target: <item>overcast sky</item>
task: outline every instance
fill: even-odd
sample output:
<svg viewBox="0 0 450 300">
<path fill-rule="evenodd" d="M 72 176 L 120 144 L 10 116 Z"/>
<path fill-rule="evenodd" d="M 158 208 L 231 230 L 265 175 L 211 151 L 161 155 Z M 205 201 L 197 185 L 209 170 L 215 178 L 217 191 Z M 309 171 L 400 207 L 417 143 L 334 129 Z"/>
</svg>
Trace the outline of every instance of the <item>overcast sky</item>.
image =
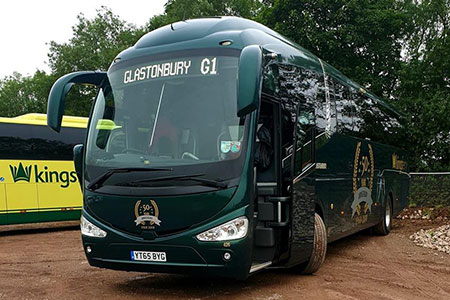
<svg viewBox="0 0 450 300">
<path fill-rule="evenodd" d="M 15 70 L 24 75 L 32 75 L 37 69 L 49 71 L 47 63 L 48 43 L 53 40 L 60 43 L 68 41 L 72 34 L 72 26 L 77 23 L 76 16 L 81 12 L 90 19 L 96 15 L 96 10 L 103 6 L 111 8 L 114 14 L 119 15 L 121 19 L 140 26 L 145 24 L 152 16 L 163 13 L 166 0 L 78 0 L 74 1 L 54 0 L 8 0 L 2 2 L 0 6 L 0 79 L 12 74 Z"/>
</svg>

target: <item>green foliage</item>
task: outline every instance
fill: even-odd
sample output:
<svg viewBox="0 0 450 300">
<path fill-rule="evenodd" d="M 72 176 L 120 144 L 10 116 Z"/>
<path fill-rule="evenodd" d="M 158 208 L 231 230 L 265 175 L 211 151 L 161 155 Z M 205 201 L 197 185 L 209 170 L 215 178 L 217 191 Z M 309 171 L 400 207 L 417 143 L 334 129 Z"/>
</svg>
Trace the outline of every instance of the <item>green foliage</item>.
<svg viewBox="0 0 450 300">
<path fill-rule="evenodd" d="M 260 1 L 256 0 L 168 0 L 168 1 L 165 7 L 165 13 L 151 18 L 147 27 L 149 30 L 153 30 L 167 24 L 184 20 L 196 18 L 218 16 L 237 16 L 247 18 L 254 18 L 258 12 L 261 6 Z"/>
<path fill-rule="evenodd" d="M 175 19 L 175 21 L 192 18 L 218 16 L 237 16 L 246 18 L 250 18 L 254 17 L 260 6 L 260 2 L 256 0 L 182 0 L 169 0 L 166 5 L 165 13 L 170 17 Z"/>
<path fill-rule="evenodd" d="M 78 22 L 73 28 L 73 35 L 68 42 L 60 44 L 53 41 L 50 41 L 49 64 L 53 74 L 60 76 L 71 72 L 83 70 L 106 70 L 112 61 L 118 53 L 134 44 L 144 33 L 143 29 L 139 29 L 134 26 L 123 21 L 108 8 L 102 7 L 97 13 L 96 17 L 92 20 L 88 19 L 82 14 L 78 15 Z"/>
<path fill-rule="evenodd" d="M 395 94 L 398 99 L 394 104 L 408 119 L 407 137 L 404 147 L 409 150 L 411 156 L 412 168 L 416 170 L 428 170 L 441 171 L 450 170 L 450 52 L 450 0 L 427 0 L 422 2 L 415 8 L 414 21 L 414 33 L 409 37 L 408 59 L 402 65 L 399 77 L 400 84 Z"/>
<path fill-rule="evenodd" d="M 412 175 L 410 182 L 410 205 L 419 206 L 431 205 L 436 207 L 443 206 L 450 206 L 450 175 Z"/>
<path fill-rule="evenodd" d="M 45 113 L 48 94 L 54 81 L 59 77 L 71 72 L 83 70 L 106 70 L 113 59 L 119 52 L 133 45 L 144 34 L 144 29 L 136 27 L 123 21 L 108 8 L 102 7 L 93 19 L 87 19 L 82 13 L 78 17 L 78 22 L 73 28 L 73 35 L 68 42 L 59 44 L 53 41 L 50 42 L 49 63 L 52 73 L 48 75 L 42 71 L 38 71 L 32 76 L 24 77 L 17 73 L 0 80 L 0 109 L 2 116 L 12 117 L 23 114 L 33 112 Z M 65 114 L 87 116 L 91 107 L 91 102 L 96 93 L 95 88 L 75 86 L 68 95 Z"/>
<path fill-rule="evenodd" d="M 53 74 L 58 77 L 71 72 L 85 70 L 107 70 L 112 61 L 119 52 L 131 46 L 144 34 L 144 30 L 136 27 L 123 21 L 108 8 L 103 7 L 97 11 L 96 17 L 91 20 L 86 18 L 83 14 L 78 15 L 78 22 L 73 28 L 73 36 L 68 42 L 60 44 L 53 41 L 50 42 L 49 63 Z M 66 109 L 65 113 L 69 115 L 75 115 L 88 116 L 91 106 L 91 101 L 95 96 L 96 90 L 89 87 L 85 87 L 75 86 L 68 95 L 66 105 Z"/>
<path fill-rule="evenodd" d="M 15 117 L 15 116 L 32 112 L 38 112 L 43 113 L 46 111 L 47 99 L 50 89 L 56 77 L 51 75 L 47 75 L 44 71 L 37 71 L 33 76 L 25 77 L 18 73 L 14 73 L 13 75 L 0 80 L 0 107 L 1 115 L 7 117 Z"/>
</svg>

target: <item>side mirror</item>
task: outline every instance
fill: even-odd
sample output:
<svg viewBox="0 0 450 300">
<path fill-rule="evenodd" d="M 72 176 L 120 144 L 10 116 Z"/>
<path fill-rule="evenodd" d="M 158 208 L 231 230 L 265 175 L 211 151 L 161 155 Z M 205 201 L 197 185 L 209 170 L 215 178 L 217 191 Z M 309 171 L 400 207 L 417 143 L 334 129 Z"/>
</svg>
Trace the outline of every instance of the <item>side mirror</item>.
<svg viewBox="0 0 450 300">
<path fill-rule="evenodd" d="M 81 187 L 82 185 L 82 171 L 83 159 L 84 145 L 82 144 L 78 144 L 74 146 L 73 151 L 73 157 L 75 169 L 80 185 Z"/>
<path fill-rule="evenodd" d="M 262 67 L 263 56 L 262 49 L 256 45 L 250 45 L 243 49 L 240 55 L 238 71 L 237 101 L 237 112 L 239 118 L 252 112 L 258 107 L 262 80 Z"/>
<path fill-rule="evenodd" d="M 57 132 L 60 131 L 63 114 L 64 113 L 65 99 L 67 94 L 71 88 L 75 83 L 82 84 L 87 84 L 91 85 L 100 86 L 107 77 L 107 72 L 81 71 L 67 74 L 58 79 L 53 85 L 50 91 L 47 108 L 47 122 L 48 126 Z"/>
</svg>

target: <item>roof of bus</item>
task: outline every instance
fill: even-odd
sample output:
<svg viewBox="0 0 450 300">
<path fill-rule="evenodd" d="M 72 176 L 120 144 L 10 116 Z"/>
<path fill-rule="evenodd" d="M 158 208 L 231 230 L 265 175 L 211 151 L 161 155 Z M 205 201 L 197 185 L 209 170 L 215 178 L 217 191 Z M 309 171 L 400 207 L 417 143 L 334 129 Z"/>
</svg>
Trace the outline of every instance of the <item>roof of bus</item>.
<svg viewBox="0 0 450 300">
<path fill-rule="evenodd" d="M 280 54 L 278 61 L 311 69 L 319 73 L 323 73 L 323 69 L 329 74 L 348 86 L 360 91 L 389 109 L 394 111 L 388 104 L 347 77 L 339 71 L 324 61 L 320 61 L 318 57 L 302 47 L 267 27 L 256 22 L 238 17 L 214 17 L 181 21 L 154 30 L 146 34 L 131 47 L 123 51 L 117 56 L 112 65 L 118 65 L 130 59 L 159 53 L 192 49 L 225 47 L 229 48 L 242 49 L 248 45 L 261 45 L 264 49 Z M 222 41 L 232 41 L 231 45 L 223 46 Z"/>
<path fill-rule="evenodd" d="M 38 113 L 30 113 L 10 118 L 6 117 L 0 117 L 0 123 L 26 124 L 31 125 L 38 125 L 47 126 L 47 115 Z M 85 128 L 87 127 L 88 119 L 84 117 L 68 116 L 63 116 L 62 127 Z"/>
</svg>

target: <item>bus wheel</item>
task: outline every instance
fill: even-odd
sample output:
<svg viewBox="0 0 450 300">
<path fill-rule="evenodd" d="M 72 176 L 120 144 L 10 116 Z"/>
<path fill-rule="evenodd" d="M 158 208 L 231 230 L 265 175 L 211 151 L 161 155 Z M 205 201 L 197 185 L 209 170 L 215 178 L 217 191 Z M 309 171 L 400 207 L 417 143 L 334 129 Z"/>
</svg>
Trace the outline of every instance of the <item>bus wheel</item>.
<svg viewBox="0 0 450 300">
<path fill-rule="evenodd" d="M 388 196 L 386 199 L 385 204 L 384 211 L 383 209 L 382 219 L 378 224 L 373 227 L 373 233 L 377 235 L 388 235 L 390 231 L 392 222 L 393 215 L 392 202 L 391 198 Z"/>
<path fill-rule="evenodd" d="M 313 249 L 312 254 L 308 262 L 303 265 L 301 269 L 301 274 L 312 274 L 316 272 L 324 261 L 326 255 L 327 245 L 327 237 L 325 225 L 322 219 L 319 214 L 315 213 L 315 227 L 314 236 Z"/>
</svg>

